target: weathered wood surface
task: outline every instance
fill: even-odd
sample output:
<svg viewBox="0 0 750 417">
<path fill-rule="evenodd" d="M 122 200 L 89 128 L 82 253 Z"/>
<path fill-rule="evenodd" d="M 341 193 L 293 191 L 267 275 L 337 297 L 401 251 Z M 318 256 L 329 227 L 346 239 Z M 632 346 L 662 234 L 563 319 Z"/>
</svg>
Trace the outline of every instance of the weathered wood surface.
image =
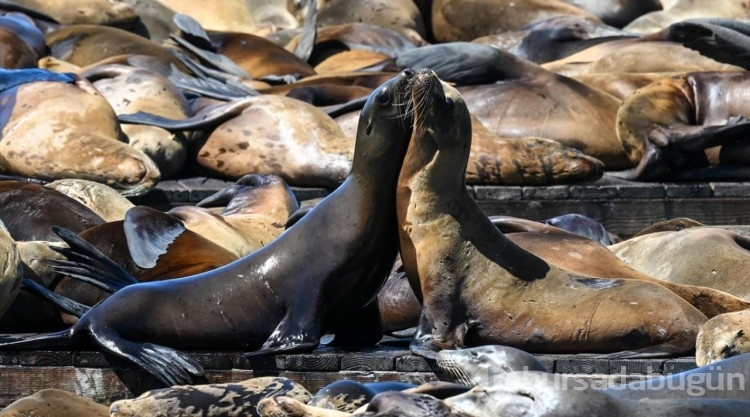
<svg viewBox="0 0 750 417">
<path fill-rule="evenodd" d="M 206 375 L 195 383 L 222 383 L 243 380 L 259 376 L 283 376 L 295 380 L 313 392 L 336 380 L 350 379 L 362 382 L 389 381 L 401 381 L 417 384 L 446 378 L 439 371 L 435 363 L 416 356 L 401 348 L 384 347 L 367 351 L 350 352 L 322 350 L 311 354 L 283 355 L 247 359 L 237 352 L 200 352 L 190 354 L 206 368 Z M 22 351 L 18 352 L 0 352 L 0 407 L 4 407 L 17 399 L 46 388 L 63 389 L 105 404 L 124 398 L 133 398 L 148 390 L 160 388 L 158 381 L 146 372 L 125 361 L 102 353 L 89 351 Z M 540 360 L 553 372 L 571 374 L 597 385 L 606 386 L 657 375 L 684 371 L 696 367 L 693 357 L 638 360 L 609 359 L 583 355 L 539 355 Z"/>
<path fill-rule="evenodd" d="M 545 186 L 468 186 L 469 191 L 488 215 L 508 215 L 534 220 L 541 220 L 567 213 L 577 213 L 589 216 L 603 223 L 610 232 L 627 237 L 656 222 L 678 217 L 689 217 L 710 225 L 730 225 L 750 224 L 750 183 L 642 183 L 625 181 L 606 176 L 599 181 L 588 184 Z M 156 188 L 135 202 L 165 209 L 176 204 L 193 204 L 232 182 L 203 178 L 190 179 L 163 181 Z M 318 188 L 293 188 L 299 200 L 322 197 L 328 194 L 329 190 Z"/>
</svg>

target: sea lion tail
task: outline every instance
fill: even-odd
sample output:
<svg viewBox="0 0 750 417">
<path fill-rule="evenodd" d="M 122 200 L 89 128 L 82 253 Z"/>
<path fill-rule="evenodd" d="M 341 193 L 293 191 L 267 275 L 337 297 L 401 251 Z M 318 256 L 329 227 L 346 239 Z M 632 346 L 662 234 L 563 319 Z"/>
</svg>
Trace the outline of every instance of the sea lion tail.
<svg viewBox="0 0 750 417">
<path fill-rule="evenodd" d="M 53 226 L 53 230 L 64 242 L 68 244 L 69 248 L 62 248 L 51 246 L 52 249 L 64 255 L 68 260 L 51 260 L 51 270 L 78 279 L 108 291 L 113 292 L 130 285 L 138 282 L 135 278 L 89 243 L 70 230 L 61 227 Z"/>
<path fill-rule="evenodd" d="M 22 281 L 23 286 L 37 295 L 51 302 L 56 306 L 65 312 L 79 318 L 91 309 L 91 307 L 84 305 L 52 291 L 40 284 L 28 278 L 24 277 Z"/>
</svg>

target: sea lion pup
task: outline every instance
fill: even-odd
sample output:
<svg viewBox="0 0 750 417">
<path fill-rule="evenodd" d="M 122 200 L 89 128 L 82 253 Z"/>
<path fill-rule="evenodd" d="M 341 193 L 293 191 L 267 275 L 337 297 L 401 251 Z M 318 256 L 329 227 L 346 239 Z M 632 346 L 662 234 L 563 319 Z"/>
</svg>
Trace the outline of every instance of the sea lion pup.
<svg viewBox="0 0 750 417">
<path fill-rule="evenodd" d="M 719 315 L 710 319 L 701 327 L 696 339 L 696 365 L 703 366 L 716 362 L 720 360 L 750 352 L 750 309 L 741 311 Z"/>
<path fill-rule="evenodd" d="M 750 130 L 750 100 L 750 76 L 747 71 L 709 71 L 690 73 L 661 80 L 639 89 L 624 101 L 617 112 L 617 135 L 628 157 L 635 168 L 611 175 L 631 180 L 650 181 L 706 181 L 717 180 L 742 181 L 750 178 L 750 148 L 744 140 Z"/>
<path fill-rule="evenodd" d="M 496 229 L 468 192 L 465 185 L 465 171 L 470 148 L 471 130 L 469 111 L 457 90 L 442 81 L 430 70 L 422 70 L 414 79 L 412 91 L 412 108 L 414 112 L 414 130 L 398 181 L 397 205 L 402 261 L 415 293 L 423 298 L 423 307 L 417 332 L 411 347 L 418 354 L 434 357 L 436 350 L 488 344 L 506 345 L 533 352 L 613 352 L 627 350 L 623 355 L 674 354 L 692 351 L 699 326 L 707 320 L 704 315 L 667 289 L 656 284 L 626 280 L 597 278 L 575 274 L 550 264 L 515 245 Z"/>
<path fill-rule="evenodd" d="M 90 337 L 103 350 L 136 363 L 165 384 L 190 383 L 192 375 L 202 375 L 203 369 L 193 358 L 175 349 L 230 349 L 259 350 L 256 354 L 312 350 L 317 346 L 323 334 L 330 331 L 350 344 L 374 344 L 383 336 L 377 324 L 377 305 L 371 302 L 387 277 L 398 250 L 395 205 L 395 190 L 398 173 L 411 133 L 411 120 L 401 101 L 414 72 L 403 71 L 373 92 L 362 114 L 351 173 L 340 186 L 294 226 L 262 249 L 216 270 L 180 279 L 129 285 L 85 313 L 74 326 L 65 331 L 27 337 L 15 335 L 0 345 L 4 349 L 72 342 L 75 338 Z M 373 320 L 373 326 L 362 321 Z"/>
<path fill-rule="evenodd" d="M 548 368 L 535 357 L 527 352 L 507 346 L 493 345 L 486 345 L 472 348 L 459 349 L 455 350 L 450 349 L 442 350 L 438 353 L 436 359 L 438 367 L 453 378 L 455 382 L 471 387 L 478 385 L 491 386 L 494 378 L 497 374 L 519 371 L 528 371 L 549 372 Z"/>
</svg>

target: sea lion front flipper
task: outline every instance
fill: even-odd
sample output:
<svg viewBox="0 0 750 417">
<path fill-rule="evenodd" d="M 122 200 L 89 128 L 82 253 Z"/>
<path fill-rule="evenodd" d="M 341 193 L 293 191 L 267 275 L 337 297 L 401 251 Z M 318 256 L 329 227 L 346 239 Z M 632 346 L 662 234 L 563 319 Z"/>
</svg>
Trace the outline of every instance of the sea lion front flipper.
<svg viewBox="0 0 750 417">
<path fill-rule="evenodd" d="M 51 249 L 65 256 L 68 260 L 50 260 L 51 269 L 56 272 L 67 275 L 91 284 L 110 292 L 114 292 L 124 287 L 138 282 L 137 280 L 93 246 L 73 232 L 61 227 L 55 226 L 51 229 L 70 247 L 64 248 L 50 245 Z"/>
<path fill-rule="evenodd" d="M 136 343 L 121 338 L 110 329 L 106 328 L 99 329 L 97 325 L 92 323 L 90 331 L 91 336 L 104 350 L 127 359 L 142 367 L 167 386 L 192 384 L 193 380 L 190 375 L 201 376 L 205 373 L 203 368 L 197 361 L 186 354 L 177 350 L 163 346 L 149 343 Z"/>
<path fill-rule="evenodd" d="M 317 0 L 310 0 L 307 5 L 308 8 L 306 14 L 302 31 L 300 35 L 300 40 L 293 53 L 303 61 L 307 62 L 311 55 L 314 48 L 317 32 Z"/>
<path fill-rule="evenodd" d="M 123 226 L 130 254 L 135 264 L 140 268 L 149 269 L 154 267 L 158 258 L 165 253 L 174 240 L 187 230 L 182 222 L 172 215 L 144 206 L 136 206 L 129 209 L 125 214 Z"/>
<path fill-rule="evenodd" d="M 433 332 L 434 326 L 431 321 L 426 315 L 423 307 L 416 333 L 413 337 L 412 341 L 409 346 L 409 350 L 414 354 L 428 359 L 435 360 L 437 359 L 437 351 L 433 343 Z"/>
<path fill-rule="evenodd" d="M 335 334 L 334 340 L 327 344 L 331 346 L 348 347 L 353 347 L 374 346 L 383 338 L 383 331 L 380 312 L 376 297 L 372 302 L 369 303 L 356 313 L 346 317 L 338 317 L 338 321 L 331 332 Z"/>
<path fill-rule="evenodd" d="M 91 307 L 82 304 L 56 293 L 55 293 L 42 285 L 28 278 L 24 277 L 22 280 L 23 287 L 37 295 L 51 302 L 63 311 L 76 317 L 80 317 L 91 309 Z"/>
<path fill-rule="evenodd" d="M 248 357 L 279 353 L 302 352 L 314 350 L 319 345 L 321 337 L 321 325 L 320 318 L 322 314 L 318 306 L 317 300 L 306 299 L 301 295 L 293 301 L 286 314 L 263 345 L 258 351 L 245 353 L 244 356 Z"/>
</svg>

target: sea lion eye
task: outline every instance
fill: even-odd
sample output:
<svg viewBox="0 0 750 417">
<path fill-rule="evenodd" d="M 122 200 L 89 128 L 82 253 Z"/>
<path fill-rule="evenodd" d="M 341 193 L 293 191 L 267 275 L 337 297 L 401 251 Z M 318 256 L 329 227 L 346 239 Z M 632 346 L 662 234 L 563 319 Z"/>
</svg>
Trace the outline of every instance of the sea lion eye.
<svg viewBox="0 0 750 417">
<path fill-rule="evenodd" d="M 378 98 L 379 102 L 383 105 L 387 105 L 391 103 L 391 97 L 390 93 L 386 90 L 380 94 Z"/>
</svg>

